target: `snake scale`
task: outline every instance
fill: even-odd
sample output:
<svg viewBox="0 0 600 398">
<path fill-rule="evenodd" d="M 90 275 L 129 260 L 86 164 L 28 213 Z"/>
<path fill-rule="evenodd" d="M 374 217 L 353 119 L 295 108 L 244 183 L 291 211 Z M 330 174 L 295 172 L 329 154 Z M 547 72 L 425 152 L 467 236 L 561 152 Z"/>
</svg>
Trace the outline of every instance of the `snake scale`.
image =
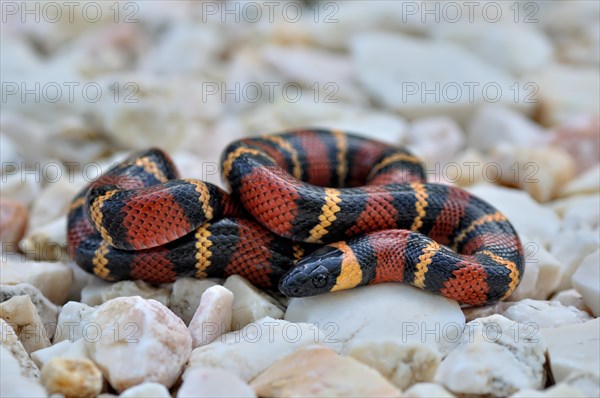
<svg viewBox="0 0 600 398">
<path fill-rule="evenodd" d="M 515 230 L 506 217 L 486 202 L 457 187 L 425 182 L 425 173 L 421 161 L 405 149 L 334 130 L 306 129 L 239 140 L 229 145 L 222 155 L 222 173 L 231 193 L 205 182 L 180 178 L 172 161 L 162 150 L 152 149 L 136 153 L 109 170 L 75 196 L 71 204 L 68 219 L 68 244 L 72 257 L 81 268 L 107 280 L 139 279 L 152 283 L 171 282 L 180 277 L 221 277 L 237 273 L 259 287 L 280 291 L 289 297 L 301 297 L 389 281 L 405 282 L 466 304 L 483 305 L 507 298 L 520 282 L 524 268 L 523 247 Z"/>
</svg>

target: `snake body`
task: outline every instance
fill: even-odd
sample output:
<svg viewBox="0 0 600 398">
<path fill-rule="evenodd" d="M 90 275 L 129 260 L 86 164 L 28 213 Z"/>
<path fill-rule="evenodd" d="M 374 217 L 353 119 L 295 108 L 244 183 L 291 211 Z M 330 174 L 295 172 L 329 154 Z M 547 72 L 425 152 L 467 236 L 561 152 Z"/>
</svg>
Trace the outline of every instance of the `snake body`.
<svg viewBox="0 0 600 398">
<path fill-rule="evenodd" d="M 230 194 L 211 184 L 197 180 L 179 178 L 173 162 L 158 148 L 136 153 L 114 167 L 76 195 L 71 204 L 68 219 L 68 244 L 73 258 L 83 269 L 107 280 L 138 279 L 153 283 L 171 282 L 182 276 L 208 277 L 240 274 L 258 287 L 278 290 L 291 297 L 309 296 L 369 284 L 392 281 L 405 282 L 466 304 L 481 305 L 507 298 L 520 282 L 524 267 L 523 248 L 515 230 L 506 217 L 490 205 L 460 188 L 426 182 L 422 162 L 407 150 L 339 131 L 319 130 L 300 130 L 236 141 L 228 146 L 222 156 L 222 172 L 231 189 Z"/>
</svg>

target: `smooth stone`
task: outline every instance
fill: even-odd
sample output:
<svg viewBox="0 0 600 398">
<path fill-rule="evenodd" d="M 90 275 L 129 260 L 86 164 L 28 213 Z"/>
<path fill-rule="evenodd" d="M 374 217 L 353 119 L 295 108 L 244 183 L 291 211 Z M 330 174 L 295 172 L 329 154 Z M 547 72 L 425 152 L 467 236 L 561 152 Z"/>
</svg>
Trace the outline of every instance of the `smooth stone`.
<svg viewBox="0 0 600 398">
<path fill-rule="evenodd" d="M 171 293 L 169 289 L 161 287 L 155 287 L 141 280 L 130 281 L 129 279 L 125 281 L 121 281 L 107 285 L 105 289 L 100 294 L 102 303 L 118 297 L 125 297 L 138 296 L 147 299 L 153 299 L 168 307 Z"/>
<path fill-rule="evenodd" d="M 541 389 L 544 385 L 546 377 L 544 367 L 546 346 L 536 328 L 531 328 L 509 320 L 500 315 L 493 315 L 485 318 L 479 318 L 467 324 L 459 346 L 442 361 L 435 377 L 435 381 L 442 384 L 450 391 L 458 395 L 476 394 L 489 396 L 504 397 L 524 389 Z"/>
<path fill-rule="evenodd" d="M 572 279 L 573 287 L 582 295 L 584 303 L 590 308 L 594 316 L 596 317 L 600 316 L 600 250 L 598 250 L 593 253 L 585 257 L 575 273 L 573 274 Z"/>
<path fill-rule="evenodd" d="M 554 237 L 558 234 L 561 224 L 559 217 L 550 209 L 544 207 L 538 203 L 526 192 L 518 190 L 491 185 L 477 185 L 472 187 L 467 188 L 468 191 L 491 204 L 505 215 L 520 235 L 526 236 L 534 242 L 538 242 L 547 247 L 554 241 Z"/>
<path fill-rule="evenodd" d="M 582 323 L 592 319 L 587 313 L 574 307 L 568 307 L 561 304 L 557 301 L 541 301 L 525 299 L 508 308 L 508 309 L 501 314 L 506 318 L 525 325 L 534 324 L 540 328 L 556 327 L 567 324 Z"/>
<path fill-rule="evenodd" d="M 598 164 L 600 161 L 600 147 L 599 149 L 600 138 L 597 133 L 600 128 L 600 119 L 596 116 L 582 114 L 576 116 L 553 129 L 550 144 L 561 148 L 569 153 L 575 162 L 576 173 L 580 175 L 587 170 L 595 170 L 598 176 Z M 585 179 L 579 182 L 573 187 L 565 186 L 563 194 L 570 194 L 568 192 L 588 190 L 593 192 L 597 192 L 600 179 L 594 180 L 588 177 L 587 182 Z"/>
<path fill-rule="evenodd" d="M 31 353 L 31 358 L 38 367 L 41 368 L 52 359 L 57 358 L 77 358 L 90 359 L 84 339 L 79 339 L 73 342 L 68 340 L 64 340 L 51 346 Z"/>
<path fill-rule="evenodd" d="M 367 138 L 373 139 L 385 142 L 392 145 L 399 145 L 405 143 L 408 134 L 409 126 L 405 119 L 395 114 L 389 112 L 373 111 L 364 111 L 353 112 L 329 119 L 325 119 L 318 122 L 320 127 L 345 131 L 350 131 L 354 134 Z"/>
<path fill-rule="evenodd" d="M 83 288 L 82 287 L 81 293 L 80 302 L 89 306 L 95 306 L 103 304 L 102 296 L 103 292 L 111 288 L 112 283 L 104 280 L 98 277 L 93 276 Z"/>
<path fill-rule="evenodd" d="M 446 117 L 430 117 L 413 121 L 409 130 L 409 146 L 417 155 L 423 159 L 428 168 L 431 168 L 431 164 L 436 162 L 443 163 L 450 162 L 464 145 L 465 141 L 464 134 L 461 128 L 452 118 Z"/>
<path fill-rule="evenodd" d="M 596 318 L 587 322 L 567 325 L 551 328 L 542 328 L 539 333 L 547 343 L 551 371 L 557 383 L 565 380 L 570 376 L 577 373 L 592 372 L 597 375 L 600 371 L 600 359 L 598 355 L 600 351 L 600 319 Z"/>
<path fill-rule="evenodd" d="M 267 317 L 278 319 L 283 318 L 284 312 L 276 301 L 265 293 L 256 288 L 248 281 L 244 278 L 238 275 L 231 275 L 226 280 L 223 286 L 234 294 L 232 309 L 232 326 L 233 330 L 238 330 L 249 324 L 262 318 Z"/>
<path fill-rule="evenodd" d="M 460 123 L 468 120 L 476 109 L 486 101 L 481 86 L 471 89 L 476 93 L 470 96 L 470 88 L 463 83 L 472 82 L 494 82 L 501 87 L 503 91 L 509 90 L 511 79 L 509 74 L 471 54 L 457 45 L 442 41 L 435 41 L 389 32 L 361 32 L 354 35 L 350 43 L 350 49 L 355 66 L 358 80 L 366 91 L 378 102 L 410 119 L 422 117 L 445 115 L 452 117 Z M 512 99 L 502 95 L 498 103 L 509 103 Z M 438 96 L 431 95 L 425 96 L 426 90 L 432 90 Z M 390 54 L 403 54 L 403 57 L 390 57 Z M 445 66 L 449 64 L 455 65 L 451 70 Z M 511 104 L 518 107 L 523 104 Z"/>
<path fill-rule="evenodd" d="M 11 248 L 16 249 L 16 243 L 20 241 L 24 235 L 27 226 L 28 216 L 28 210 L 26 206 L 20 202 L 8 199 L 0 199 L 0 242 L 2 242 L 2 246 L 3 252 Z"/>
<path fill-rule="evenodd" d="M 41 381 L 49 394 L 61 394 L 66 398 L 94 398 L 101 392 L 103 385 L 102 373 L 91 360 L 82 358 L 55 358 L 46 363 L 42 369 L 41 376 Z"/>
<path fill-rule="evenodd" d="M 21 174 L 21 170 L 17 170 L 14 174 L 3 174 L 2 189 L 0 192 L 0 198 L 3 200 L 8 199 L 17 201 L 26 205 L 30 205 L 36 198 L 39 193 L 41 185 L 41 181 L 32 176 L 25 178 Z"/>
<path fill-rule="evenodd" d="M 574 230 L 587 229 L 595 232 L 600 226 L 600 195 L 596 194 L 585 194 L 556 200 L 549 204 L 554 211 L 560 216 L 562 220 L 563 230 Z"/>
<path fill-rule="evenodd" d="M 560 196 L 564 197 L 596 193 L 600 192 L 600 165 L 596 165 L 591 167 L 587 170 L 580 174 L 566 185 L 560 192 Z"/>
<path fill-rule="evenodd" d="M 33 203 L 30 210 L 29 226 L 31 230 L 47 224 L 67 214 L 70 203 L 73 198 L 84 185 L 79 181 L 75 182 L 75 177 L 71 178 L 65 174 L 51 184 L 46 184 Z M 68 170 L 66 169 L 61 171 L 66 173 Z"/>
<path fill-rule="evenodd" d="M 14 285 L 0 285 L 0 303 L 1 303 L 15 296 L 28 295 L 33 303 L 42 322 L 45 327 L 48 338 L 52 338 L 55 332 L 59 311 L 59 307 L 46 298 L 37 288 L 30 284 L 26 283 Z"/>
<path fill-rule="evenodd" d="M 232 316 L 232 304 L 234 300 L 234 296 L 232 292 L 220 285 L 209 287 L 202 295 L 200 305 L 190 323 L 188 328 L 192 338 L 192 347 L 193 349 L 210 343 L 222 335 L 231 330 Z"/>
<path fill-rule="evenodd" d="M 569 289 L 567 290 L 559 291 L 551 297 L 551 301 L 556 301 L 567 307 L 574 307 L 578 309 L 583 311 L 590 312 L 589 308 L 584 303 L 582 295 L 574 289 Z"/>
<path fill-rule="evenodd" d="M 56 330 L 53 342 L 55 344 L 66 340 L 73 342 L 82 338 L 87 338 L 89 318 L 97 309 L 79 302 L 69 301 L 62 308 L 58 318 Z M 93 337 L 96 331 L 94 327 L 88 330 Z"/>
<path fill-rule="evenodd" d="M 182 384 L 177 393 L 177 398 L 224 397 L 256 397 L 254 390 L 244 381 L 234 374 L 222 369 L 214 368 L 203 368 L 199 367 L 185 373 Z"/>
<path fill-rule="evenodd" d="M 537 398 L 554 397 L 558 398 L 571 397 L 575 398 L 580 397 L 586 397 L 583 391 L 564 383 L 559 383 L 547 389 L 542 391 L 529 389 L 520 391 L 510 396 L 510 398 Z"/>
<path fill-rule="evenodd" d="M 90 317 L 88 323 L 98 325 L 98 334 L 96 339 L 86 338 L 86 345 L 90 356 L 102 371 L 113 388 L 119 392 L 143 382 L 158 382 L 170 388 L 176 382 L 191 352 L 191 337 L 184 323 L 166 307 L 152 299 L 146 300 L 138 296 L 116 298 L 103 303 Z"/>
<path fill-rule="evenodd" d="M 442 385 L 435 383 L 418 383 L 413 385 L 403 393 L 403 397 L 410 398 L 455 398 L 455 396 L 445 389 Z"/>
<path fill-rule="evenodd" d="M 39 379 L 40 371 L 34 362 L 30 358 L 28 353 L 19 339 L 16 332 L 9 323 L 0 318 L 1 346 L 3 350 L 7 350 L 16 361 L 20 369 L 20 375 L 27 378 Z M 4 374 L 4 372 L 0 372 L 0 374 Z"/>
<path fill-rule="evenodd" d="M 308 397 L 319 397 L 324 396 L 337 397 L 360 396 L 399 397 L 401 392 L 374 369 L 350 357 L 341 356 L 329 348 L 318 346 L 312 346 L 301 349 L 278 361 L 254 379 L 250 384 L 259 396 L 295 397 L 299 396 Z"/>
<path fill-rule="evenodd" d="M 62 216 L 46 224 L 39 226 L 34 226 L 28 230 L 27 234 L 19 243 L 19 248 L 27 257 L 37 261 L 49 261 L 53 262 L 67 260 L 67 254 L 66 250 L 67 242 L 67 238 L 66 234 L 67 228 L 67 220 L 66 216 Z"/>
<path fill-rule="evenodd" d="M 238 330 L 224 335 L 210 344 L 193 349 L 186 372 L 187 373 L 198 367 L 222 368 L 238 376 L 246 382 L 250 381 L 277 361 L 299 349 L 312 344 L 323 344 L 338 349 L 337 343 L 326 333 L 315 324 L 300 323 L 296 324 L 282 320 L 265 317 Z"/>
<path fill-rule="evenodd" d="M 478 318 L 482 318 L 490 316 L 496 314 L 502 315 L 506 310 L 517 303 L 512 301 L 502 301 L 491 305 L 479 307 L 466 307 L 462 309 L 468 323 L 469 322 Z"/>
<path fill-rule="evenodd" d="M 46 297 L 52 302 L 59 305 L 64 303 L 68 294 L 69 288 L 73 278 L 71 269 L 67 266 L 61 263 L 41 262 L 36 262 L 28 260 L 24 258 L 19 259 L 15 258 L 3 258 L 1 263 L 2 271 L 0 274 L 0 284 L 15 285 L 23 283 L 29 283 L 35 287 Z"/>
<path fill-rule="evenodd" d="M 592 369 L 591 371 L 581 372 L 576 372 L 567 377 L 564 382 L 570 386 L 574 387 L 584 392 L 587 397 L 595 397 L 600 396 L 600 375 Z"/>
<path fill-rule="evenodd" d="M 45 326 L 39 316 L 36 308 L 27 294 L 22 296 L 14 296 L 0 304 L 0 317 L 12 327 L 17 333 L 19 339 L 28 353 L 50 346 L 51 344 L 47 334 Z"/>
<path fill-rule="evenodd" d="M 365 286 L 343 291 L 324 294 L 312 297 L 291 299 L 284 319 L 291 322 L 304 322 L 313 324 L 328 332 L 331 339 L 344 344 L 361 339 L 399 339 L 403 343 L 415 342 L 429 344 L 433 347 L 437 346 L 442 355 L 451 350 L 458 342 L 453 336 L 463 330 L 465 318 L 457 302 L 411 286 L 397 283 L 385 283 L 380 284 Z M 372 303 L 378 303 L 375 307 Z"/>
<path fill-rule="evenodd" d="M 44 388 L 35 380 L 22 374 L 22 370 L 20 366 L 20 362 L 3 344 L 0 348 L 0 367 L 2 370 L 0 373 L 0 396 L 4 397 L 25 398 L 46 398 L 48 395 Z"/>
<path fill-rule="evenodd" d="M 119 398 L 171 398 L 169 391 L 164 385 L 158 383 L 150 382 L 139 384 L 129 388 L 122 392 L 119 396 Z"/>
<path fill-rule="evenodd" d="M 565 230 L 560 233 L 552 244 L 551 249 L 552 255 L 559 261 L 561 266 L 560 273 L 560 280 L 556 290 L 565 290 L 572 287 L 571 279 L 586 257 L 595 252 L 600 248 L 600 237 L 594 232 L 587 230 Z"/>
<path fill-rule="evenodd" d="M 442 357 L 437 349 L 426 344 L 416 343 L 403 344 L 400 340 L 354 340 L 346 354 L 376 370 L 399 389 L 403 390 L 416 383 L 432 381 Z"/>
<path fill-rule="evenodd" d="M 217 282 L 211 279 L 199 279 L 188 277 L 178 279 L 174 282 L 170 299 L 170 309 L 183 320 L 186 325 L 189 325 L 199 305 L 202 294 L 210 287 L 217 285 Z"/>
</svg>

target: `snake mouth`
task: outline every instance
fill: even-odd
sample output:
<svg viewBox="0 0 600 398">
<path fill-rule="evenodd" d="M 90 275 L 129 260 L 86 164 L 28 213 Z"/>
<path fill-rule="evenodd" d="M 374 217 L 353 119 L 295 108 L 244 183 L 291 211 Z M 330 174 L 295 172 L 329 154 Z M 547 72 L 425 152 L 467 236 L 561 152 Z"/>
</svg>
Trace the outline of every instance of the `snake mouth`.
<svg viewBox="0 0 600 398">
<path fill-rule="evenodd" d="M 329 292 L 335 285 L 337 276 L 339 275 L 343 253 L 337 249 L 329 246 L 325 246 L 298 262 L 290 271 L 281 278 L 279 285 L 279 290 L 288 297 L 307 297 Z"/>
</svg>

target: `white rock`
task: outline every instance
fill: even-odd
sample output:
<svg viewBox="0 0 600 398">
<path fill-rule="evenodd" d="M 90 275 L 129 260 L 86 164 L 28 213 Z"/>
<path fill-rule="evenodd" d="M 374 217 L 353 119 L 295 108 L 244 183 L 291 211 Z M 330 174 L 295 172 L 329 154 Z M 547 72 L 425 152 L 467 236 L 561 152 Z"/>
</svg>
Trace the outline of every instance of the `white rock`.
<svg viewBox="0 0 600 398">
<path fill-rule="evenodd" d="M 81 291 L 81 302 L 90 306 L 94 306 L 99 305 L 103 303 L 102 297 L 102 293 L 106 290 L 110 289 L 112 283 L 95 276 L 93 276 Z"/>
<path fill-rule="evenodd" d="M 531 240 L 526 236 L 521 234 L 520 238 L 524 247 L 525 263 L 525 269 L 524 274 L 520 283 L 516 290 L 509 296 L 508 300 L 517 301 L 528 298 L 542 300 L 547 299 L 552 292 L 555 291 L 560 279 L 560 272 L 561 264 L 546 250 L 541 242 L 536 242 Z"/>
<path fill-rule="evenodd" d="M 600 183 L 600 178 L 593 179 L 593 175 L 598 176 L 599 170 L 598 165 L 600 161 L 600 148 L 598 145 L 600 138 L 597 133 L 600 128 L 600 118 L 589 115 L 581 114 L 570 119 L 565 123 L 553 128 L 550 144 L 555 147 L 559 147 L 569 153 L 574 160 L 576 172 L 579 175 L 585 171 L 595 169 L 596 172 L 586 176 L 573 187 L 565 186 L 564 189 L 567 194 L 574 191 L 581 191 L 598 192 Z"/>
<path fill-rule="evenodd" d="M 199 305 L 202 294 L 210 287 L 217 285 L 217 282 L 211 279 L 200 279 L 186 277 L 184 278 L 179 278 L 174 282 L 170 299 L 170 309 L 184 321 L 187 326 L 189 324 Z"/>
<path fill-rule="evenodd" d="M 32 205 L 30 211 L 30 219 L 29 225 L 31 229 L 47 224 L 63 215 L 67 214 L 69 206 L 71 200 L 83 186 L 70 180 L 69 176 L 65 174 L 51 184 L 47 184 L 42 190 Z"/>
<path fill-rule="evenodd" d="M 22 375 L 18 360 L 14 357 L 10 351 L 3 346 L 0 346 L 0 368 L 3 370 L 0 373 L 0 396 L 5 397 L 15 397 L 32 398 L 37 397 L 44 398 L 48 396 L 44 388 L 36 381 L 28 377 Z"/>
<path fill-rule="evenodd" d="M 498 181 L 504 185 L 515 186 L 530 193 L 533 198 L 539 202 L 546 202 L 559 196 L 562 187 L 572 179 L 575 174 L 575 168 L 574 161 L 568 153 L 560 148 L 553 147 L 531 148 L 520 148 L 510 144 L 503 144 L 495 147 L 491 154 L 491 160 L 497 169 L 494 173 L 499 173 Z"/>
<path fill-rule="evenodd" d="M 73 342 L 82 338 L 86 337 L 89 326 L 87 326 L 90 316 L 97 310 L 85 304 L 73 301 L 69 301 L 63 306 L 59 315 L 55 335 L 53 340 L 53 344 L 67 340 Z M 92 326 L 90 333 L 94 334 L 96 329 Z"/>
<path fill-rule="evenodd" d="M 266 317 L 250 324 L 240 330 L 226 334 L 211 344 L 194 349 L 191 355 L 186 372 L 187 373 L 198 367 L 213 367 L 225 369 L 247 381 L 251 380 L 278 360 L 303 347 L 313 344 L 323 344 L 338 347 L 333 339 L 316 325 L 303 323 L 298 324 Z"/>
<path fill-rule="evenodd" d="M 593 253 L 586 256 L 577 270 L 573 275 L 572 282 L 574 287 L 582 296 L 585 303 L 596 317 L 600 316 L 600 250 L 598 250 Z"/>
<path fill-rule="evenodd" d="M 122 392 L 119 396 L 119 398 L 171 398 L 171 395 L 168 390 L 164 385 L 157 383 L 150 382 L 146 382 L 129 388 Z"/>
<path fill-rule="evenodd" d="M 585 257 L 597 251 L 600 247 L 600 237 L 595 233 L 588 230 L 567 230 L 561 232 L 552 243 L 551 250 L 552 255 L 561 263 L 560 275 L 560 281 L 556 289 L 559 290 L 565 290 L 571 288 L 571 279 Z"/>
<path fill-rule="evenodd" d="M 539 118 L 544 125 L 551 126 L 567 121 L 574 116 L 581 114 L 586 114 L 599 117 L 600 100 L 597 95 L 600 90 L 600 80 L 596 68 L 566 65 L 552 65 L 544 68 L 534 75 L 524 78 L 527 81 L 535 81 L 539 88 Z"/>
<path fill-rule="evenodd" d="M 46 330 L 45 326 L 39 316 L 36 309 L 29 296 L 24 295 L 22 296 L 14 296 L 0 304 L 0 317 L 9 324 L 17 333 L 19 339 L 28 353 L 47 347 L 51 345 Z"/>
<path fill-rule="evenodd" d="M 91 360 L 83 358 L 54 358 L 47 363 L 42 369 L 41 376 L 41 380 L 49 394 L 61 394 L 67 398 L 74 398 L 81 397 L 90 398 L 95 397 L 101 392 L 103 385 L 102 373 Z"/>
<path fill-rule="evenodd" d="M 551 205 L 556 212 L 563 220 L 563 229 L 568 230 L 588 229 L 594 231 L 600 227 L 600 195 L 596 194 L 590 194 L 586 195 L 580 195 L 566 198 L 554 201 Z"/>
<path fill-rule="evenodd" d="M 596 318 L 587 322 L 561 326 L 553 328 L 544 328 L 539 331 L 547 343 L 551 369 L 554 379 L 557 383 L 565 380 L 570 376 L 576 373 L 587 372 L 591 372 L 598 375 L 600 367 L 600 359 L 597 353 L 600 351 L 600 319 Z"/>
<path fill-rule="evenodd" d="M 329 339 L 345 344 L 356 339 L 399 339 L 402 343 L 413 342 L 430 344 L 433 348 L 437 346 L 442 354 L 448 353 L 458 342 L 465 322 L 464 316 L 457 302 L 411 286 L 395 283 L 387 283 L 361 287 L 350 290 L 324 294 L 313 297 L 291 299 L 284 319 L 293 322 L 305 322 L 317 325 L 329 334 Z"/>
<path fill-rule="evenodd" d="M 558 398 L 569 397 L 586 397 L 586 395 L 580 390 L 574 387 L 568 385 L 564 383 L 559 383 L 543 391 L 526 389 L 528 390 L 522 390 L 510 396 L 510 398 L 533 398 L 554 397 Z"/>
<path fill-rule="evenodd" d="M 231 275 L 226 280 L 223 286 L 232 292 L 234 296 L 232 307 L 232 326 L 233 330 L 238 330 L 251 323 L 265 317 L 278 318 L 283 318 L 284 313 L 277 302 L 272 298 L 259 290 L 244 278 L 238 275 Z"/>
<path fill-rule="evenodd" d="M 579 390 L 584 392 L 587 397 L 593 397 L 600 396 L 600 376 L 593 370 L 587 372 L 582 372 L 580 373 L 576 372 L 567 377 L 564 382 L 570 386 L 577 388 Z"/>
<path fill-rule="evenodd" d="M 2 271 L 0 274 L 0 284 L 16 285 L 22 283 L 29 283 L 35 287 L 46 297 L 55 304 L 61 304 L 65 302 L 72 279 L 72 272 L 69 267 L 61 263 L 39 262 L 30 261 L 23 258 L 11 258 L 3 256 L 1 265 Z"/>
<path fill-rule="evenodd" d="M 80 339 L 73 342 L 66 340 L 62 341 L 51 346 L 31 353 L 31 358 L 38 367 L 41 368 L 53 358 L 76 358 L 91 359 L 89 357 L 84 339 Z"/>
<path fill-rule="evenodd" d="M 0 318 L 0 327 L 1 341 L 0 341 L 2 349 L 8 351 L 16 360 L 20 370 L 19 374 L 24 377 L 36 379 L 39 378 L 40 373 L 38 368 L 30 358 L 28 354 L 11 325 Z M 4 371 L 0 373 L 3 376 Z"/>
<path fill-rule="evenodd" d="M 49 261 L 54 262 L 66 259 L 66 243 L 67 219 L 64 215 L 46 224 L 38 227 L 34 227 L 29 230 L 26 235 L 19 243 L 19 248 L 27 257 L 37 261 Z"/>
<path fill-rule="evenodd" d="M 454 398 L 455 396 L 449 392 L 442 386 L 438 384 L 434 383 L 418 383 L 413 385 L 405 391 L 403 396 L 407 398 Z"/>
<path fill-rule="evenodd" d="M 27 227 L 28 215 L 28 208 L 22 203 L 14 200 L 3 198 L 0 201 L 0 241 L 2 244 L 2 251 L 16 251 L 18 242 L 22 239 Z"/>
<path fill-rule="evenodd" d="M 433 380 L 434 375 L 441 360 L 441 356 L 437 349 L 428 345 L 419 343 L 404 344 L 399 340 L 353 340 L 347 353 L 352 357 L 365 364 L 375 369 L 399 389 L 403 390 L 418 382 L 425 382 Z"/>
<path fill-rule="evenodd" d="M 456 394 L 473 394 L 497 396 L 507 396 L 523 389 L 539 389 L 544 386 L 545 378 L 544 366 L 546 346 L 536 328 L 531 328 L 509 320 L 500 315 L 494 315 L 484 318 L 480 318 L 468 323 L 460 345 L 447 356 L 442 362 L 435 377 L 435 381 L 442 384 L 452 392 Z"/>
<path fill-rule="evenodd" d="M 351 113 L 335 119 L 325 119 L 317 123 L 322 128 L 336 129 L 349 132 L 361 136 L 385 142 L 394 145 L 402 144 L 406 139 L 408 131 L 408 123 L 401 117 L 392 113 L 388 113 L 372 111 L 364 112 Z"/>
<path fill-rule="evenodd" d="M 497 105 L 486 105 L 479 109 L 470 123 L 468 130 L 468 141 L 469 145 L 482 151 L 488 151 L 492 149 L 500 143 L 505 142 L 513 144 L 518 147 L 528 147 L 541 144 L 545 141 L 543 128 L 521 114 L 509 108 Z"/>
<path fill-rule="evenodd" d="M 561 190 L 561 196 L 570 196 L 583 194 L 598 193 L 600 190 L 600 165 L 593 166 L 571 181 Z"/>
<path fill-rule="evenodd" d="M 560 220 L 552 210 L 545 208 L 531 198 L 528 193 L 518 190 L 489 185 L 478 185 L 467 188 L 470 192 L 491 204 L 504 214 L 515 228 L 519 234 L 526 236 L 532 241 L 547 247 L 558 233 L 561 225 Z"/>
<path fill-rule="evenodd" d="M 222 369 L 214 368 L 203 368 L 199 367 L 185 373 L 183 383 L 177 393 L 177 398 L 216 397 L 256 397 L 254 390 L 244 381 L 234 374 Z"/>
<path fill-rule="evenodd" d="M 102 302 L 105 302 L 114 298 L 121 297 L 139 296 L 145 299 L 152 299 L 159 302 L 165 306 L 169 306 L 169 300 L 171 293 L 169 289 L 162 287 L 154 287 L 147 283 L 141 280 L 131 281 L 127 280 L 125 281 L 121 281 L 107 285 L 107 288 L 102 291 L 100 295 Z"/>
<path fill-rule="evenodd" d="M 409 144 L 411 148 L 416 154 L 424 159 L 431 169 L 431 164 L 437 162 L 442 163 L 446 163 L 452 160 L 465 143 L 464 133 L 458 124 L 452 119 L 448 117 L 432 117 L 415 120 L 411 125 L 409 132 Z"/>
<path fill-rule="evenodd" d="M 541 301 L 525 299 L 508 308 L 502 315 L 506 318 L 525 325 L 534 325 L 539 328 L 554 327 L 567 324 L 582 323 L 592 319 L 587 313 L 574 307 L 566 307 L 556 301 Z"/>
<path fill-rule="evenodd" d="M 475 109 L 486 101 L 487 90 L 482 88 L 489 83 L 499 86 L 504 93 L 509 92 L 510 76 L 503 71 L 475 57 L 456 45 L 440 41 L 431 41 L 398 34 L 370 32 L 356 34 L 351 41 L 351 51 L 355 64 L 358 80 L 371 95 L 385 106 L 394 110 L 411 119 L 421 117 L 437 115 L 448 115 L 461 122 L 468 120 Z M 513 100 L 505 95 L 499 95 L 498 103 L 508 103 Z M 402 57 L 390 57 L 390 54 L 402 54 Z M 455 65 L 452 69 L 446 68 L 448 64 Z M 468 86 L 474 82 L 479 82 L 477 86 Z M 427 90 L 434 92 L 427 95 Z"/>
<path fill-rule="evenodd" d="M 232 316 L 232 305 L 234 296 L 232 292 L 220 285 L 216 285 L 207 289 L 203 294 L 198 308 L 188 327 L 192 338 L 192 347 L 195 348 L 208 344 L 231 330 Z"/>
<path fill-rule="evenodd" d="M 18 169 L 10 173 L 4 173 L 2 176 L 2 189 L 0 193 L 0 198 L 17 200 L 28 205 L 33 202 L 40 190 L 41 182 L 40 178 L 36 178 L 35 176 L 31 176 L 25 177 L 22 173 L 21 169 Z"/>
<path fill-rule="evenodd" d="M 569 289 L 567 290 L 560 291 L 551 297 L 551 300 L 559 302 L 563 305 L 568 307 L 571 306 L 583 311 L 590 311 L 584 303 L 582 295 L 574 289 Z"/>
<path fill-rule="evenodd" d="M 33 303 L 42 322 L 45 327 L 48 338 L 52 338 L 54 334 L 59 311 L 58 307 L 47 299 L 39 290 L 30 284 L 26 283 L 13 285 L 0 285 L 0 303 L 5 301 L 15 296 L 28 295 Z"/>
<path fill-rule="evenodd" d="M 146 382 L 129 388 L 122 392 L 119 396 L 119 398 L 171 398 L 171 395 L 168 390 L 164 385 L 157 383 L 150 382 Z"/>
<path fill-rule="evenodd" d="M 438 24 L 433 31 L 433 36 L 439 39 L 448 40 L 465 47 L 491 64 L 502 68 L 511 74 L 520 75 L 526 72 L 537 71 L 553 60 L 553 48 L 549 40 L 542 32 L 525 24 L 505 24 L 491 23 L 480 21 L 479 23 L 447 24 Z"/>
<path fill-rule="evenodd" d="M 98 325 L 97 339 L 93 339 L 88 335 L 86 346 L 91 357 L 100 368 L 112 387 L 119 392 L 134 385 L 144 382 L 156 381 L 168 387 L 172 386 L 179 376 L 190 354 L 191 348 L 191 338 L 185 324 L 167 308 L 155 300 L 145 300 L 137 296 L 132 297 L 121 297 L 110 300 L 100 306 L 89 319 L 89 323 Z"/>
<path fill-rule="evenodd" d="M 399 397 L 401 392 L 375 370 L 361 363 L 350 357 L 341 356 L 329 348 L 318 346 L 313 346 L 301 349 L 275 363 L 268 369 L 253 380 L 251 385 L 259 396 L 295 397 L 300 396 L 312 397 L 329 396 L 362 396 Z"/>
</svg>

